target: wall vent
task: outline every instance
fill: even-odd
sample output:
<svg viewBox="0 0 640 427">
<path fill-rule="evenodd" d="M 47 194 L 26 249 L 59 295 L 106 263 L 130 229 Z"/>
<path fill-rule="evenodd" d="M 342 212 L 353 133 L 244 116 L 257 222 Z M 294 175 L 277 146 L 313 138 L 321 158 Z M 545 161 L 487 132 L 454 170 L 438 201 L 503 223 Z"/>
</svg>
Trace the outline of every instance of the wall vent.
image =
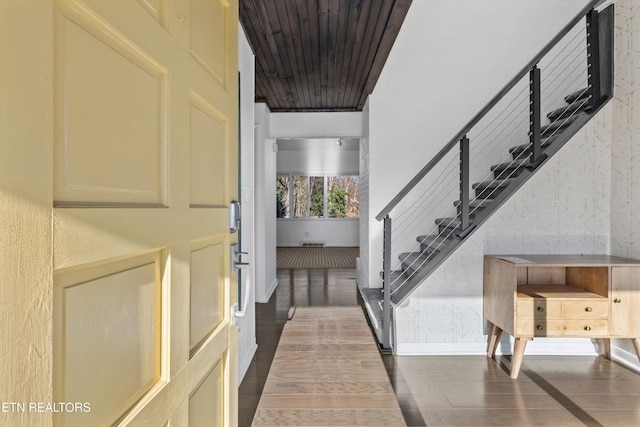
<svg viewBox="0 0 640 427">
<path fill-rule="evenodd" d="M 323 247 L 325 246 L 325 242 L 315 241 L 302 241 L 301 244 L 302 247 Z"/>
</svg>

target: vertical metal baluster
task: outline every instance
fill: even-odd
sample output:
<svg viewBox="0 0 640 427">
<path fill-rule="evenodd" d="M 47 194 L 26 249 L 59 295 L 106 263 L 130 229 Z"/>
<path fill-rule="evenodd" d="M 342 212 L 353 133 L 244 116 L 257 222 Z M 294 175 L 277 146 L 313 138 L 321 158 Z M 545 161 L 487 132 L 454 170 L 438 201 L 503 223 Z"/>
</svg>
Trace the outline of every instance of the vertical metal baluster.
<svg viewBox="0 0 640 427">
<path fill-rule="evenodd" d="M 391 342 L 391 257 L 391 218 L 387 215 L 385 215 L 383 225 L 384 229 L 383 246 L 383 299 L 382 328 L 382 351 L 392 351 Z"/>
<path fill-rule="evenodd" d="M 591 97 L 588 109 L 593 109 L 597 107 L 602 97 L 600 81 L 600 60 L 599 37 L 599 13 L 594 9 L 589 12 L 586 17 L 587 27 L 587 66 L 589 93 Z"/>
<path fill-rule="evenodd" d="M 470 223 L 469 195 L 470 173 L 469 171 L 470 167 L 469 140 L 466 135 L 460 140 L 460 190 L 459 194 L 460 198 L 459 211 L 460 219 L 461 223 L 460 228 L 459 238 L 463 238 L 474 228 Z"/>
<path fill-rule="evenodd" d="M 546 157 L 542 155 L 541 138 L 541 75 L 540 70 L 536 64 L 530 72 L 530 129 L 529 133 L 530 139 L 530 147 L 529 168 L 533 169 L 538 167 Z"/>
</svg>

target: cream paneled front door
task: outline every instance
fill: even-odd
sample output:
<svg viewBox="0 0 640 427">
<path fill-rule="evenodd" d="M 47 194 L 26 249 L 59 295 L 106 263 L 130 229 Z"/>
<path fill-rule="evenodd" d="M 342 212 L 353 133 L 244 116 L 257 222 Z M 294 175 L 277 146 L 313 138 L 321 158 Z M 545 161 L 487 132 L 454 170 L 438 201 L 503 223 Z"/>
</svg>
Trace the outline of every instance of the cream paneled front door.
<svg viewBox="0 0 640 427">
<path fill-rule="evenodd" d="M 231 324 L 237 277 L 231 270 L 229 248 L 238 236 L 229 232 L 229 202 L 237 198 L 237 34 L 238 8 L 236 0 L 0 0 L 0 336 L 0 425 L 98 426 L 102 425 L 197 426 L 235 425 L 237 414 L 237 331 Z"/>
</svg>

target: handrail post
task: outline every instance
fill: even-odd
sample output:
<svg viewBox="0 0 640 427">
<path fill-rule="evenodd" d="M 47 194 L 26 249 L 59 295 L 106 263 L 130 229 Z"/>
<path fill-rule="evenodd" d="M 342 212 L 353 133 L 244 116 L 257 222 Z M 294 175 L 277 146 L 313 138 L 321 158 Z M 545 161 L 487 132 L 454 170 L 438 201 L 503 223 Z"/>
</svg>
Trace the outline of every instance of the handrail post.
<svg viewBox="0 0 640 427">
<path fill-rule="evenodd" d="M 470 175 L 470 164 L 469 141 L 468 137 L 465 135 L 460 140 L 460 190 L 459 194 L 460 198 L 459 211 L 461 225 L 458 237 L 462 239 L 474 228 L 470 223 L 469 195 Z"/>
<path fill-rule="evenodd" d="M 599 24 L 599 14 L 594 8 L 586 15 L 587 31 L 587 67 L 589 91 L 591 98 L 588 104 L 588 109 L 593 109 L 597 107 L 602 97 L 600 79 L 600 71 Z"/>
<path fill-rule="evenodd" d="M 530 71 L 530 109 L 529 113 L 530 117 L 530 128 L 529 132 L 530 140 L 530 147 L 529 168 L 534 169 L 538 167 L 546 157 L 542 155 L 541 138 L 541 75 L 540 70 L 536 64 Z"/>
<path fill-rule="evenodd" d="M 383 227 L 384 225 L 383 246 L 383 296 L 382 329 L 382 351 L 392 351 L 391 342 L 391 219 L 388 214 L 384 218 Z"/>
</svg>

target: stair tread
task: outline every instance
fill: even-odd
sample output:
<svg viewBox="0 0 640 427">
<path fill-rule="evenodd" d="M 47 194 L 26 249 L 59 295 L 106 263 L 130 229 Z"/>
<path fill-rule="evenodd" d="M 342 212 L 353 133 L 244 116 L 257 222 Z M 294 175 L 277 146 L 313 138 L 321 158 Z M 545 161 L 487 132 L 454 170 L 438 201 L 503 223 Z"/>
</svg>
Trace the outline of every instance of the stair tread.
<svg viewBox="0 0 640 427">
<path fill-rule="evenodd" d="M 566 118 L 559 119 L 547 125 L 541 127 L 540 131 L 542 135 L 567 127 L 577 120 L 581 115 L 586 113 L 578 113 L 574 115 Z"/>
<path fill-rule="evenodd" d="M 472 187 L 474 190 L 480 188 L 502 188 L 508 186 L 511 182 L 515 181 L 513 179 L 509 178 L 508 179 L 485 181 L 472 184 Z"/>
<path fill-rule="evenodd" d="M 460 225 L 460 220 L 456 217 L 444 217 L 440 218 L 437 218 L 435 221 L 436 225 L 440 225 L 450 227 L 456 227 Z"/>
<path fill-rule="evenodd" d="M 562 117 L 568 117 L 572 114 L 578 111 L 582 111 L 588 107 L 588 102 L 575 102 L 567 106 L 556 109 L 547 114 L 547 118 L 551 121 L 555 120 Z"/>
<path fill-rule="evenodd" d="M 567 127 L 579 118 L 584 116 L 587 113 L 581 112 L 567 119 L 561 119 L 550 127 L 550 125 L 544 126 L 541 130 L 542 133 L 549 130 L 555 130 L 559 128 L 565 128 Z M 516 157 L 524 152 L 528 150 L 531 144 L 527 143 L 528 144 L 523 144 L 512 147 L 509 149 L 509 153 Z M 544 148 L 548 146 L 554 142 L 557 138 L 561 132 L 556 132 L 551 135 L 546 137 L 542 134 L 543 138 L 541 140 L 541 147 Z"/>
<path fill-rule="evenodd" d="M 427 255 L 426 255 L 421 252 L 404 252 L 406 253 L 401 253 L 398 257 L 401 261 L 405 262 L 407 260 L 413 260 L 417 258 L 427 258 Z"/>
<path fill-rule="evenodd" d="M 428 259 L 432 258 L 433 253 L 428 254 L 423 252 L 412 252 L 410 253 L 403 253 L 398 256 L 403 265 L 403 271 L 407 274 L 406 270 L 405 265 L 408 265 L 410 269 L 415 270 L 424 265 Z"/>
<path fill-rule="evenodd" d="M 520 153 L 528 150 L 531 145 L 530 143 L 526 143 L 528 144 L 523 144 L 512 147 L 508 150 L 510 154 Z M 541 147 L 544 148 L 550 145 L 557 139 L 558 135 L 554 135 L 550 137 L 542 139 L 541 143 Z"/>
<path fill-rule="evenodd" d="M 485 208 L 489 205 L 495 200 L 491 199 L 475 199 L 477 200 L 470 201 L 469 205 L 470 209 L 480 209 Z M 458 200 L 457 200 L 453 202 L 453 206 L 457 207 L 462 203 Z"/>
<path fill-rule="evenodd" d="M 451 237 L 448 237 L 440 235 L 424 235 L 416 237 L 416 239 L 421 245 L 432 246 L 440 246 L 449 242 L 452 241 Z"/>
<path fill-rule="evenodd" d="M 432 255 L 426 255 L 417 252 L 413 253 L 401 254 L 400 258 L 402 263 L 403 272 L 406 277 L 409 278 L 428 264 L 428 260 L 432 258 Z"/>
<path fill-rule="evenodd" d="M 517 159 L 509 162 L 505 162 L 501 163 L 491 166 L 490 170 L 493 172 L 501 170 L 511 169 L 515 169 L 525 167 L 530 163 L 527 157 L 523 159 Z"/>
<path fill-rule="evenodd" d="M 440 251 L 446 247 L 452 240 L 452 236 L 436 235 L 430 235 L 428 236 L 419 236 L 415 239 L 419 242 L 422 253 L 429 256 Z"/>
<path fill-rule="evenodd" d="M 590 95 L 589 92 L 588 88 L 583 88 L 581 89 L 576 91 L 566 96 L 565 96 L 564 100 L 568 103 L 570 104 L 574 102 L 579 99 L 588 97 Z"/>
<path fill-rule="evenodd" d="M 396 281 L 398 277 L 402 276 L 405 274 L 401 271 L 403 270 L 395 270 L 391 271 L 391 280 L 392 284 Z M 380 278 L 383 279 L 384 279 L 384 271 L 380 271 Z"/>
</svg>

